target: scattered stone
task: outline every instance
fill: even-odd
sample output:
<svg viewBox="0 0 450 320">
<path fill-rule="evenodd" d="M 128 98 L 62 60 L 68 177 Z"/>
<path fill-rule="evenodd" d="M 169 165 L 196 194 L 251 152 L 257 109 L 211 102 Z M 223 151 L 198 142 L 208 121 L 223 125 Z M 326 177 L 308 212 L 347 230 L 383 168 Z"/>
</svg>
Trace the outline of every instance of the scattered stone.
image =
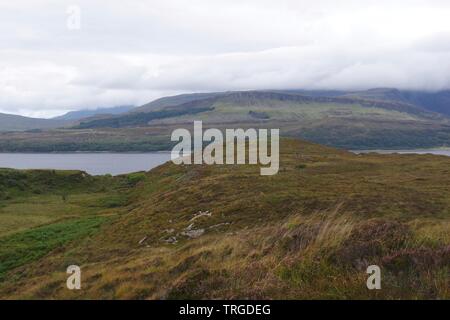
<svg viewBox="0 0 450 320">
<path fill-rule="evenodd" d="M 147 240 L 147 236 L 146 236 L 139 241 L 139 245 L 141 245 Z"/>
<path fill-rule="evenodd" d="M 166 239 L 163 239 L 163 241 L 170 244 L 174 244 L 178 242 L 176 237 L 170 237 Z"/>
<path fill-rule="evenodd" d="M 192 221 L 196 219 L 201 217 L 206 216 L 210 217 L 213 214 L 208 210 L 204 212 L 200 211 L 196 214 L 194 216 L 190 221 Z"/>
<path fill-rule="evenodd" d="M 218 228 L 219 227 L 227 225 L 231 225 L 230 224 L 229 222 L 223 222 L 225 223 L 220 223 L 209 227 L 208 229 Z"/>
<path fill-rule="evenodd" d="M 195 229 L 197 230 L 193 230 L 183 231 L 181 234 L 190 238 L 196 238 L 201 236 L 206 231 L 203 229 Z"/>
<path fill-rule="evenodd" d="M 191 238 L 196 238 L 202 235 L 205 231 L 204 229 L 193 229 L 194 227 L 194 222 L 184 229 L 184 231 L 180 234 Z"/>
</svg>

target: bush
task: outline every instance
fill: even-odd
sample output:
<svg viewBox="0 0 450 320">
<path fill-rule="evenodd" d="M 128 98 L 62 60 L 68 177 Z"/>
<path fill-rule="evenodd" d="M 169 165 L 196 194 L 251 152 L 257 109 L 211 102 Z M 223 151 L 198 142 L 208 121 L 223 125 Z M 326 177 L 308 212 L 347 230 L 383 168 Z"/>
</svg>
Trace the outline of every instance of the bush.
<svg viewBox="0 0 450 320">
<path fill-rule="evenodd" d="M 391 272 L 396 273 L 402 273 L 410 271 L 418 272 L 448 266 L 450 265 L 450 246 L 448 246 L 440 249 L 422 248 L 412 248 L 404 249 L 387 256 L 382 259 L 382 265 Z"/>
<path fill-rule="evenodd" d="M 146 176 L 145 173 L 131 173 L 133 174 L 129 174 L 127 177 L 128 184 L 131 186 L 135 186 L 136 185 L 140 182 L 144 180 L 145 180 Z"/>
<path fill-rule="evenodd" d="M 343 243 L 340 249 L 333 255 L 333 260 L 346 265 L 350 265 L 358 269 L 362 269 L 366 267 L 369 262 L 373 263 L 380 260 L 383 256 L 388 255 L 404 247 L 407 241 L 413 235 L 407 225 L 394 221 L 388 221 L 375 219 L 360 223 L 354 228 L 349 237 Z"/>
</svg>

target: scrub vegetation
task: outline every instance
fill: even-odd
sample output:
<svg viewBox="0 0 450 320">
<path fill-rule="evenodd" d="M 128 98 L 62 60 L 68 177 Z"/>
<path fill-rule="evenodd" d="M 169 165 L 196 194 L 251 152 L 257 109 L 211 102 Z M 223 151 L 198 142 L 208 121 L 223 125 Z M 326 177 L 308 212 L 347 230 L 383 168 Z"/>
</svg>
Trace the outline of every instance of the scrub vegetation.
<svg viewBox="0 0 450 320">
<path fill-rule="evenodd" d="M 225 165 L 217 166 L 164 164 L 149 172 L 115 177 L 92 177 L 82 173 L 5 171 L 10 179 L 22 181 L 23 189 L 20 193 L 11 184 L 1 189 L 9 194 L 9 199 L 1 200 L 0 215 L 22 217 L 24 227 L 5 229 L 8 219 L 0 220 L 0 280 L 0 298 L 86 299 L 203 299 L 207 298 L 246 299 L 260 298 L 265 299 L 450 299 L 450 243 L 450 158 L 430 155 L 402 155 L 356 154 L 294 139 L 281 139 L 280 172 L 273 176 L 260 176 L 259 165 Z M 82 290 L 66 290 L 66 267 L 72 264 L 80 265 L 82 272 Z M 382 290 L 368 290 L 366 268 L 374 264 L 379 265 L 382 272 Z M 47 182 L 41 185 L 32 178 L 37 174 L 46 175 L 59 188 L 47 189 Z M 37 221 L 26 228 L 26 220 L 48 213 L 51 221 Z M 54 198 L 55 191 L 67 190 L 67 200 Z M 39 209 L 32 213 L 31 203 L 41 203 Z M 33 193 L 34 188 L 43 188 L 39 194 Z"/>
</svg>

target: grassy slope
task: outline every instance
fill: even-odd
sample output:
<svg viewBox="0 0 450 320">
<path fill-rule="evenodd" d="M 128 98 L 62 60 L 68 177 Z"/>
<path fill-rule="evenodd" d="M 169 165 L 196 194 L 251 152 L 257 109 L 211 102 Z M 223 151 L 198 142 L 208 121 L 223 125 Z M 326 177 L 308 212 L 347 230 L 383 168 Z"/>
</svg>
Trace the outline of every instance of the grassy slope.
<svg viewBox="0 0 450 320">
<path fill-rule="evenodd" d="M 123 205 L 126 199 L 116 191 L 120 184 L 120 180 L 109 177 L 93 177 L 78 171 L 56 171 L 36 170 L 20 171 L 8 169 L 0 169 L 0 237 L 37 226 L 69 218 L 75 218 L 97 214 L 102 209 Z"/>
<path fill-rule="evenodd" d="M 262 99 L 243 99 L 235 98 L 230 101 L 222 99 L 213 104 L 213 110 L 194 115 L 187 115 L 152 121 L 151 125 L 167 124 L 170 128 L 182 126 L 189 128 L 194 120 L 202 120 L 204 124 L 214 127 L 256 127 L 261 126 L 281 129 L 281 134 L 285 136 L 298 137 L 322 144 L 349 149 L 408 148 L 447 146 L 450 142 L 450 123 L 442 117 L 433 118 L 433 114 L 424 113 L 406 105 L 374 105 L 359 103 L 355 99 L 354 103 L 328 102 L 286 100 Z M 259 118 L 253 115 L 258 114 Z"/>
<path fill-rule="evenodd" d="M 241 122 L 257 120 L 248 113 L 251 111 L 265 113 L 269 119 L 273 119 L 281 121 L 290 121 L 295 120 L 300 123 L 322 119 L 326 117 L 348 118 L 359 119 L 410 121 L 421 121 L 420 117 L 413 114 L 375 107 L 369 108 L 356 104 L 320 103 L 316 102 L 312 103 L 302 103 L 290 101 L 264 100 L 248 104 L 237 102 L 218 102 L 213 105 L 214 110 L 204 112 L 200 115 L 185 115 L 171 118 L 168 120 L 155 120 L 155 123 L 162 122 L 169 123 L 192 122 L 195 120 L 202 120 L 206 122 L 216 123 L 240 121 Z"/>
<path fill-rule="evenodd" d="M 67 298 L 373 298 L 449 298 L 450 197 L 448 192 L 450 159 L 446 157 L 410 155 L 358 155 L 293 140 L 283 140 L 280 173 L 271 177 L 260 176 L 258 167 L 251 166 L 178 166 L 167 164 L 153 170 L 130 191 L 129 205 L 123 208 L 95 233 L 81 241 L 67 243 L 43 258 L 14 269 L 0 286 L 0 297 Z M 83 271 L 83 290 L 75 292 L 65 289 L 65 268 L 72 263 L 79 264 Z M 365 285 L 366 278 L 365 269 L 368 264 L 380 264 L 383 271 L 383 291 L 368 291 Z M 185 235 L 192 223 L 191 230 L 204 229 L 204 234 L 194 240 Z M 209 210 L 213 215 L 194 218 L 199 211 Z"/>
<path fill-rule="evenodd" d="M 78 171 L 57 171 L 35 170 L 20 171 L 8 169 L 0 169 L 0 280 L 4 277 L 5 273 L 9 270 L 40 258 L 46 254 L 70 241 L 82 238 L 90 234 L 117 213 L 117 208 L 126 205 L 127 198 L 123 190 L 133 184 L 128 177 L 113 178 L 108 176 L 100 177 L 93 177 Z"/>
<path fill-rule="evenodd" d="M 0 238 L 0 280 L 2 280 L 8 271 L 17 267 L 21 266 L 38 259 L 68 242 L 79 239 L 90 234 L 97 229 L 101 224 L 107 220 L 107 217 L 99 216 L 85 218 L 75 219 L 43 226 L 31 229 L 24 232 L 19 232 L 12 235 Z"/>
</svg>

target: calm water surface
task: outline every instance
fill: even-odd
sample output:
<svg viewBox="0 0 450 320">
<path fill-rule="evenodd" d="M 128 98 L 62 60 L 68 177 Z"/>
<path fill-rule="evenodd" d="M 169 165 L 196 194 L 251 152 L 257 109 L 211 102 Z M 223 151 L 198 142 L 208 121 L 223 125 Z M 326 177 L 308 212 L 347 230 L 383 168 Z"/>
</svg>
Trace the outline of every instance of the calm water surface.
<svg viewBox="0 0 450 320">
<path fill-rule="evenodd" d="M 67 170 L 81 170 L 93 175 L 99 175 L 110 174 L 114 175 L 123 174 L 140 171 L 147 171 L 170 160 L 170 152 L 154 152 L 152 153 L 0 153 L 0 168 L 29 169 L 44 169 Z M 416 150 L 355 150 L 354 153 L 361 153 L 374 152 L 384 154 L 394 153 L 407 154 L 432 154 L 450 156 L 450 149 L 418 149 Z"/>
<path fill-rule="evenodd" d="M 0 153 L 0 168 L 29 169 L 45 169 L 68 170 L 81 170 L 93 175 L 99 175 L 110 174 L 114 175 L 123 174 L 140 171 L 147 171 L 170 160 L 170 152 L 154 152 L 152 153 L 47 153 Z"/>
</svg>

